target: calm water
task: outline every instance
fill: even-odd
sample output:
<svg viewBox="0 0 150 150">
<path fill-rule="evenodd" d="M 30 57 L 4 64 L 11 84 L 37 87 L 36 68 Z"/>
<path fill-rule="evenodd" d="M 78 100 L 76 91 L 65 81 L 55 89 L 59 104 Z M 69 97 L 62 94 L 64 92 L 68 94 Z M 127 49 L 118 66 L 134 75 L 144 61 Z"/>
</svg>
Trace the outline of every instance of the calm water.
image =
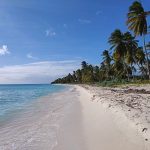
<svg viewBox="0 0 150 150">
<path fill-rule="evenodd" d="M 31 84 L 29 85 L 0 85 L 0 120 L 3 119 L 8 116 L 15 111 L 21 110 L 25 107 L 30 103 L 33 101 L 37 100 L 39 97 L 48 95 L 48 94 L 60 91 L 64 89 L 64 86 L 56 85 L 50 85 L 46 84 L 40 85 Z"/>
</svg>

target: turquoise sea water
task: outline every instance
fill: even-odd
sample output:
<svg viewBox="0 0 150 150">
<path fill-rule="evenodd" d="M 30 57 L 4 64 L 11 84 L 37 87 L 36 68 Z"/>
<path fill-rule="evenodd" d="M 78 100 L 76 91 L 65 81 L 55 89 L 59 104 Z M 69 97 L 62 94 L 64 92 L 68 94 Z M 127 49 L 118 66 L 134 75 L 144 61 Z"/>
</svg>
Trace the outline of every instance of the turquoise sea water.
<svg viewBox="0 0 150 150">
<path fill-rule="evenodd" d="M 0 85 L 0 120 L 8 116 L 15 111 L 20 111 L 23 109 L 30 103 L 37 100 L 39 98 L 43 96 L 45 96 L 52 93 L 58 92 L 64 89 L 66 87 L 59 85 L 42 84 L 36 85 L 38 84 L 24 84 L 20 85 Z"/>
</svg>

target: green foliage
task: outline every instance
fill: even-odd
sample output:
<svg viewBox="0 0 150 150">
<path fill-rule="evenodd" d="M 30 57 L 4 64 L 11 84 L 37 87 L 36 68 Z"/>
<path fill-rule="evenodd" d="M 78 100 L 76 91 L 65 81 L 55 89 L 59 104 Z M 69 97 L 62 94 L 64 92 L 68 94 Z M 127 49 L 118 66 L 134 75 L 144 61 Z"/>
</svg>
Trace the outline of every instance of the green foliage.
<svg viewBox="0 0 150 150">
<path fill-rule="evenodd" d="M 128 18 L 127 23 L 129 30 L 132 30 L 133 31 L 135 35 L 140 35 L 140 36 L 148 34 L 147 33 L 147 22 L 146 18 L 149 13 L 145 11 L 141 3 L 137 1 L 135 1 L 129 8 L 129 12 L 127 16 Z"/>
<path fill-rule="evenodd" d="M 150 69 L 149 64 L 150 66 L 149 60 L 149 56 L 148 54 L 146 45 L 145 40 L 145 36 L 147 35 L 148 31 L 147 18 L 149 14 L 150 16 L 150 11 L 145 11 L 141 3 L 142 2 L 136 1 L 129 7 L 129 11 L 127 17 L 127 21 L 128 29 L 132 31 L 133 31 L 135 36 L 143 36 L 143 44 L 144 44 L 143 48 L 145 52 L 146 56 L 147 70 L 149 78 L 150 80 Z"/>
<path fill-rule="evenodd" d="M 136 79 L 129 81 L 124 79 L 116 80 L 106 81 L 94 83 L 98 86 L 109 87 L 116 87 L 125 86 L 136 85 L 140 85 L 138 86 L 146 84 L 150 84 L 150 81 L 149 80 L 145 80 L 136 78 Z"/>
<path fill-rule="evenodd" d="M 149 71 L 150 66 L 150 62 L 148 58 L 148 54 L 147 52 L 150 48 L 150 42 L 146 45 L 144 40 L 144 47 L 139 47 L 138 42 L 135 37 L 138 35 L 144 35 L 144 37 L 147 33 L 147 21 L 146 19 L 149 14 L 150 16 L 150 11 L 145 11 L 141 3 L 137 1 L 136 1 L 129 7 L 129 11 L 127 17 L 127 23 L 129 30 L 133 31 L 134 32 L 134 36 L 129 32 L 128 31 L 124 33 L 119 29 L 117 29 L 113 32 L 111 34 L 108 40 L 108 42 L 110 45 L 110 51 L 105 49 L 102 53 L 103 60 L 100 64 L 100 66 L 94 66 L 89 64 L 85 61 L 84 60 L 81 64 L 81 68 L 66 76 L 58 79 L 51 83 L 86 83 L 95 83 L 102 86 L 116 86 L 124 84 L 138 84 L 142 82 L 143 83 L 148 83 L 150 82 L 145 79 L 148 79 L 148 74 L 150 78 L 150 69 Z M 144 52 L 145 49 L 145 54 Z"/>
</svg>

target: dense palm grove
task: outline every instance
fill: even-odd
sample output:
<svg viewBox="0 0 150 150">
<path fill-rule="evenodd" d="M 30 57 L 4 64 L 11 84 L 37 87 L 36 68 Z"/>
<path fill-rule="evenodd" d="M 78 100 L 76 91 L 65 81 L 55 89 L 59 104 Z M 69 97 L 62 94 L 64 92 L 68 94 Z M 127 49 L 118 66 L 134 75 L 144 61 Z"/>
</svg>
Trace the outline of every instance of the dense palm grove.
<svg viewBox="0 0 150 150">
<path fill-rule="evenodd" d="M 124 33 L 121 30 L 117 29 L 111 34 L 107 42 L 111 45 L 110 46 L 109 50 L 104 50 L 102 53 L 103 60 L 100 65 L 101 66 L 95 66 L 91 65 L 84 61 L 83 61 L 81 65 L 81 69 L 76 70 L 72 74 L 68 74 L 66 77 L 60 78 L 51 83 L 87 83 L 96 82 L 120 80 L 126 80 L 128 81 L 136 79 L 150 79 L 150 58 L 149 60 L 150 52 L 149 54 L 150 46 L 150 42 L 146 44 L 145 40 L 146 36 L 149 36 L 149 31 L 148 31 L 150 28 L 147 23 L 147 18 L 150 14 L 150 11 L 145 11 L 142 5 L 139 1 L 135 1 L 129 8 L 129 11 L 127 15 L 127 25 L 129 30 L 133 32 L 133 35 L 128 31 Z M 136 38 L 137 36 L 141 36 L 143 41 L 143 47 L 139 46 L 138 42 L 139 42 Z"/>
</svg>

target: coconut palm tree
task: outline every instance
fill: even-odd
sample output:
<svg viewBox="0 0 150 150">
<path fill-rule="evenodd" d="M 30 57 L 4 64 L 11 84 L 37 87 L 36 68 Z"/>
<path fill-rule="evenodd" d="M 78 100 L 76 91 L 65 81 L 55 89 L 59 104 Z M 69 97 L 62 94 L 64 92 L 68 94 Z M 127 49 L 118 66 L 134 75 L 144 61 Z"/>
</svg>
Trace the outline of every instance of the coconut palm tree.
<svg viewBox="0 0 150 150">
<path fill-rule="evenodd" d="M 145 54 L 142 47 L 138 47 L 136 51 L 135 57 L 136 61 L 136 64 L 141 66 L 145 64 Z"/>
<path fill-rule="evenodd" d="M 100 65 L 99 74 L 99 81 L 103 81 L 103 80 L 107 79 L 106 74 L 106 67 L 103 61 Z"/>
<path fill-rule="evenodd" d="M 72 75 L 73 79 L 73 82 L 77 82 L 76 72 L 74 70 Z"/>
<path fill-rule="evenodd" d="M 86 69 L 88 65 L 86 61 L 82 61 L 81 65 L 82 69 Z"/>
<path fill-rule="evenodd" d="M 148 54 L 146 49 L 145 36 L 147 34 L 148 30 L 147 20 L 147 16 L 150 15 L 150 11 L 145 11 L 142 5 L 139 1 L 135 1 L 129 8 L 129 11 L 127 15 L 128 19 L 127 18 L 127 23 L 129 30 L 133 31 L 136 37 L 137 36 L 143 36 L 144 49 L 145 51 L 147 62 L 147 68 L 149 76 L 149 80 L 150 78 L 150 74 L 149 61 Z"/>
<path fill-rule="evenodd" d="M 126 60 L 128 64 L 132 64 L 135 63 L 135 59 L 134 58 L 136 51 L 138 47 L 138 41 L 134 38 L 136 37 L 132 36 L 130 32 L 126 32 L 125 34 L 124 32 L 124 41 L 126 48 L 126 59 L 128 60 Z"/>
<path fill-rule="evenodd" d="M 103 58 L 103 62 L 105 66 L 106 71 L 106 75 L 108 79 L 111 71 L 111 63 L 112 59 L 110 55 L 108 50 L 104 50 L 102 54 Z"/>
<path fill-rule="evenodd" d="M 140 35 L 141 36 L 146 35 L 147 33 L 148 28 L 147 21 L 147 19 L 146 21 L 148 15 L 150 15 L 150 11 L 145 11 L 142 5 L 139 1 L 136 1 L 129 7 L 129 11 L 127 15 L 128 18 L 127 21 L 128 28 L 133 31 L 136 36 Z"/>
<path fill-rule="evenodd" d="M 110 55 L 108 50 L 104 50 L 102 54 L 103 58 L 105 64 L 109 66 L 111 62 L 112 59 Z"/>
<path fill-rule="evenodd" d="M 124 32 L 124 41 L 126 48 L 125 62 L 129 65 L 130 65 L 130 67 L 132 70 L 132 72 L 135 72 L 135 69 L 133 65 L 136 64 L 136 57 L 135 59 L 136 52 L 138 48 L 138 42 L 135 38 L 130 32 L 126 32 L 125 34 Z"/>
<path fill-rule="evenodd" d="M 94 66 L 93 68 L 94 80 L 98 82 L 100 80 L 99 75 L 100 77 L 100 68 L 98 66 Z"/>
<path fill-rule="evenodd" d="M 76 74 L 77 81 L 78 83 L 82 83 L 82 73 L 80 69 L 78 69 L 75 74 Z"/>
<path fill-rule="evenodd" d="M 119 60 L 123 58 L 126 52 L 126 48 L 124 42 L 124 34 L 118 29 L 116 29 L 111 35 L 109 39 L 109 41 L 108 41 L 111 46 L 111 48 L 109 49 L 114 50 L 114 59 Z"/>
<path fill-rule="evenodd" d="M 108 42 L 110 43 L 111 47 L 111 48 L 113 51 L 113 57 L 114 61 L 119 62 L 116 64 L 120 63 L 118 64 L 123 64 L 123 66 L 126 71 L 126 73 L 129 81 L 129 74 L 127 65 L 125 61 L 127 59 L 125 59 L 127 52 L 127 43 L 128 45 L 125 34 L 123 33 L 118 29 L 116 29 L 111 35 Z"/>
</svg>

